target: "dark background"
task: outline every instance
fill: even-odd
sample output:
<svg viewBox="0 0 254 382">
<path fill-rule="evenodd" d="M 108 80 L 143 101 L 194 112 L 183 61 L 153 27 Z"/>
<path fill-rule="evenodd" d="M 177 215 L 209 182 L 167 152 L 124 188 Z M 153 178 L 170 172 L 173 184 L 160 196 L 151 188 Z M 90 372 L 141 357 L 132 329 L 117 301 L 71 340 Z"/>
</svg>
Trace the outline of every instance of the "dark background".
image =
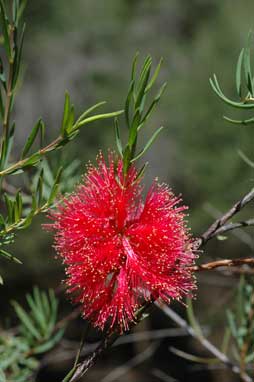
<svg viewBox="0 0 254 382">
<path fill-rule="evenodd" d="M 141 140 L 145 142 L 156 128 L 163 124 L 166 129 L 144 158 L 151 163 L 145 177 L 148 186 L 156 175 L 163 182 L 167 182 L 177 194 L 181 192 L 185 203 L 189 205 L 189 224 L 194 235 L 202 233 L 219 211 L 224 211 L 253 186 L 253 170 L 237 155 L 240 149 L 253 160 L 253 127 L 237 127 L 222 120 L 224 114 L 241 118 L 241 115 L 220 102 L 209 86 L 209 77 L 216 72 L 226 94 L 231 97 L 235 97 L 234 75 L 236 62 L 241 48 L 247 43 L 248 34 L 253 25 L 253 0 L 210 0 L 109 0 L 105 1 L 83 0 L 37 0 L 29 2 L 25 15 L 27 26 L 24 54 L 23 78 L 15 109 L 15 118 L 18 124 L 16 146 L 18 153 L 29 131 L 40 116 L 46 121 L 48 140 L 55 137 L 60 126 L 65 90 L 69 91 L 78 111 L 82 111 L 97 102 L 104 100 L 108 102 L 104 110 L 109 112 L 123 108 L 127 90 L 133 56 L 139 50 L 141 59 L 150 53 L 156 64 L 162 55 L 164 60 L 157 86 L 168 80 L 168 87 Z M 19 232 L 13 252 L 24 262 L 22 266 L 1 262 L 1 272 L 6 283 L 0 289 L 3 317 L 11 313 L 8 300 L 14 298 L 23 301 L 24 292 L 30 291 L 34 284 L 44 287 L 57 287 L 63 277 L 63 267 L 54 257 L 51 236 L 40 228 L 45 219 L 41 217 L 25 232 Z M 164 339 L 152 357 L 116 380 L 135 382 L 163 380 L 152 375 L 152 369 L 158 368 L 180 381 L 236 381 L 229 371 L 217 370 L 201 371 L 190 363 L 172 355 L 167 348 L 171 345 L 201 355 L 207 356 L 196 342 L 185 338 L 181 339 Z M 224 330 L 225 308 L 231 304 L 238 277 L 226 277 L 216 272 L 198 277 L 198 291 L 194 306 L 201 324 L 209 328 L 209 337 L 218 347 Z M 58 158 L 63 163 L 69 163 L 77 158 L 81 161 L 76 174 L 84 173 L 87 160 L 94 161 L 99 149 L 106 150 L 114 145 L 112 121 L 108 120 L 83 128 L 79 137 L 70 144 Z M 248 256 L 253 252 L 253 234 L 250 230 L 231 237 L 226 241 L 214 241 L 200 257 L 201 262 L 217 258 Z M 98 366 L 87 374 L 85 381 L 102 381 L 108 372 L 142 351 L 150 344 L 148 342 L 121 346 L 103 358 Z M 72 358 L 67 362 L 51 362 L 49 367 L 43 368 L 38 380 L 57 382 L 72 365 Z M 138 330 L 150 330 L 170 327 L 172 323 L 159 312 L 155 310 L 149 319 L 143 322 Z M 78 341 L 85 324 L 81 319 L 71 324 L 67 332 L 67 340 Z M 67 314 L 73 308 L 61 294 L 61 315 Z M 89 329 L 88 340 L 93 341 L 101 335 Z M 184 308 L 176 304 L 175 308 L 184 314 Z M 125 126 L 122 118 L 120 125 L 124 131 Z M 55 161 L 54 154 L 49 157 L 49 161 Z"/>
</svg>

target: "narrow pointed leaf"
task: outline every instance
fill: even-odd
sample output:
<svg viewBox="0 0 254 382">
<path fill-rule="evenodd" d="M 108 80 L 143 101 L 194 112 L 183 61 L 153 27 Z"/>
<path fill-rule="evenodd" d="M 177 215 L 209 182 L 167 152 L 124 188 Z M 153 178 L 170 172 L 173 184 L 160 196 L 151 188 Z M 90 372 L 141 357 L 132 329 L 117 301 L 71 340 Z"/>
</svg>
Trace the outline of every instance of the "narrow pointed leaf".
<svg viewBox="0 0 254 382">
<path fill-rule="evenodd" d="M 35 126 L 33 128 L 27 140 L 22 152 L 21 157 L 23 159 L 25 158 L 33 144 L 40 130 L 43 130 L 43 123 L 41 119 L 39 119 Z"/>
<path fill-rule="evenodd" d="M 27 4 L 27 0 L 22 0 L 18 10 L 17 21 L 18 23 L 21 18 L 23 14 Z"/>
<path fill-rule="evenodd" d="M 106 101 L 101 101 L 103 102 L 100 102 L 94 105 L 88 109 L 83 113 L 80 116 L 77 121 L 77 123 L 84 119 L 86 116 L 90 114 L 95 110 L 101 106 L 106 104 Z"/>
<path fill-rule="evenodd" d="M 120 111 L 110 113 L 100 114 L 93 116 L 87 118 L 81 121 L 76 125 L 75 129 L 76 129 L 82 126 L 91 122 L 97 121 L 98 120 L 112 118 L 116 117 L 120 115 L 124 112 L 124 110 L 120 110 Z"/>
<path fill-rule="evenodd" d="M 137 61 L 139 56 L 139 52 L 136 52 L 135 56 L 134 57 L 132 66 L 131 75 L 131 79 L 132 81 L 135 80 L 136 74 Z"/>
<path fill-rule="evenodd" d="M 12 87 L 15 88 L 19 76 L 21 64 L 21 59 L 23 48 L 24 36 L 25 32 L 26 24 L 24 24 L 23 27 L 20 40 L 18 52 L 15 56 L 14 69 L 14 74 Z"/>
<path fill-rule="evenodd" d="M 3 0 L 0 0 L 0 14 L 1 26 L 4 39 L 4 44 L 6 52 L 7 55 L 10 60 L 12 56 L 12 54 L 10 42 L 9 35 L 8 31 L 9 25 Z"/>
<path fill-rule="evenodd" d="M 157 137 L 164 128 L 163 126 L 161 127 L 154 133 L 145 146 L 143 150 L 141 150 L 141 151 L 136 157 L 131 160 L 131 162 L 133 162 L 137 160 L 142 157 L 145 153 L 151 146 Z"/>
<path fill-rule="evenodd" d="M 59 188 L 59 184 L 60 180 L 63 170 L 62 166 L 61 168 L 59 168 L 57 175 L 55 179 L 54 184 L 51 191 L 48 201 L 49 206 L 54 200 L 57 194 Z"/>
<path fill-rule="evenodd" d="M 26 327 L 30 334 L 38 340 L 42 339 L 41 338 L 41 336 L 38 330 L 35 326 L 34 324 L 27 313 L 25 311 L 16 301 L 13 301 L 12 304 L 14 308 L 15 312 L 23 325 Z"/>
<path fill-rule="evenodd" d="M 133 79 L 130 84 L 126 100 L 125 105 L 125 110 L 124 108 L 125 113 L 125 117 L 127 124 L 128 128 L 130 128 L 129 112 L 131 103 L 133 96 L 135 82 Z"/>
<path fill-rule="evenodd" d="M 244 63 L 244 67 L 245 77 L 248 89 L 252 96 L 253 96 L 253 90 L 252 75 L 251 71 L 250 54 L 250 48 L 248 47 L 249 48 L 245 48 L 244 53 L 244 59 L 243 57 Z"/>
<path fill-rule="evenodd" d="M 138 108 L 140 105 L 145 94 L 145 89 L 147 85 L 150 75 L 151 66 L 152 62 L 151 57 L 148 57 L 146 60 L 141 74 L 139 83 L 137 96 L 135 104 L 135 108 Z"/>
<path fill-rule="evenodd" d="M 52 338 L 43 344 L 38 346 L 34 348 L 34 354 L 40 354 L 50 350 L 51 349 L 61 340 L 64 334 L 65 330 L 65 328 L 61 328 L 56 334 L 52 336 Z"/>
<path fill-rule="evenodd" d="M 158 65 L 157 66 L 152 77 L 147 86 L 145 90 L 145 93 L 147 93 L 152 87 L 157 79 L 158 76 L 160 71 L 162 62 L 163 62 L 163 58 L 161 58 Z"/>
<path fill-rule="evenodd" d="M 22 264 L 22 262 L 17 258 L 8 252 L 2 249 L 0 249 L 0 256 L 2 256 L 8 259 L 9 260 L 16 262 L 14 263 Z"/>
<path fill-rule="evenodd" d="M 242 66 L 244 54 L 244 49 L 242 49 L 239 56 L 237 64 L 236 73 L 236 86 L 237 92 L 240 98 L 242 98 L 242 89 L 241 82 Z"/>
<path fill-rule="evenodd" d="M 64 110 L 62 123 L 61 130 L 61 135 L 64 136 L 65 136 L 65 133 L 66 127 L 69 117 L 71 105 L 70 104 L 70 97 L 68 91 L 67 93 L 66 91 L 65 96 Z"/>
<path fill-rule="evenodd" d="M 115 136 L 117 148 L 119 153 L 122 158 L 123 155 L 123 150 L 121 141 L 120 136 L 119 126 L 117 118 L 116 117 L 114 125 L 115 127 Z"/>
</svg>

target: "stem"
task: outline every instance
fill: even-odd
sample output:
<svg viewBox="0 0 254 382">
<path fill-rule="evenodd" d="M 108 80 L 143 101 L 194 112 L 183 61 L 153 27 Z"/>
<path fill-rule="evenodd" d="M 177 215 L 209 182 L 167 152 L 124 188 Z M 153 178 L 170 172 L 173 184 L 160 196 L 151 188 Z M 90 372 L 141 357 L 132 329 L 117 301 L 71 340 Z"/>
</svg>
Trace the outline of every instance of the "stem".
<svg viewBox="0 0 254 382">
<path fill-rule="evenodd" d="M 57 148 L 57 147 L 66 139 L 61 136 L 60 136 L 43 148 L 34 153 L 30 156 L 23 159 L 15 163 L 9 167 L 1 171 L 0 172 L 0 177 L 6 176 L 7 175 L 24 167 L 27 161 L 34 156 L 38 155 L 36 154 L 40 155 L 40 157 L 45 155 L 49 152 Z"/>
<path fill-rule="evenodd" d="M 213 270 L 220 267 L 224 267 L 239 266 L 247 264 L 248 265 L 254 266 L 254 258 L 245 258 L 241 259 L 226 259 L 210 262 L 203 264 L 197 265 L 190 267 L 190 270 L 194 272 Z"/>
<path fill-rule="evenodd" d="M 230 219 L 240 211 L 249 203 L 254 199 L 254 188 L 253 188 L 241 199 L 237 202 L 223 215 L 212 224 L 201 236 L 199 240 L 198 247 L 200 247 L 204 245 L 211 239 L 217 235 L 224 232 L 222 228 L 224 225 L 224 229 L 227 227 L 226 231 L 230 230 L 248 225 L 253 225 L 253 219 L 250 221 L 246 221 L 252 224 L 245 224 L 238 225 L 241 223 L 232 223 L 227 226 L 226 227 L 225 224 Z"/>
<path fill-rule="evenodd" d="M 8 140 L 9 122 L 10 120 L 11 104 L 13 93 L 12 85 L 13 81 L 14 69 L 14 60 L 12 56 L 9 60 L 9 69 L 6 94 L 5 110 L 3 124 L 3 134 L 6 140 L 7 138 Z M 15 28 L 13 24 L 11 24 L 10 29 L 10 46 L 13 47 L 14 35 Z"/>
</svg>

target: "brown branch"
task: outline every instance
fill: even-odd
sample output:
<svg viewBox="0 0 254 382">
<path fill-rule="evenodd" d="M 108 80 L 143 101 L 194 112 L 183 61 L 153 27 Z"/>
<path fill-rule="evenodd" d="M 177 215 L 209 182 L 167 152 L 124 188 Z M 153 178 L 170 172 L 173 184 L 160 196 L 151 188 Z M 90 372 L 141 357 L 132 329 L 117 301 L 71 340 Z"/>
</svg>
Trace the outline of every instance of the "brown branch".
<svg viewBox="0 0 254 382">
<path fill-rule="evenodd" d="M 221 267 L 241 266 L 246 264 L 252 266 L 254 266 L 254 258 L 244 258 L 242 259 L 226 259 L 210 262 L 203 264 L 197 265 L 190 267 L 191 271 L 196 272 L 212 270 Z"/>
</svg>

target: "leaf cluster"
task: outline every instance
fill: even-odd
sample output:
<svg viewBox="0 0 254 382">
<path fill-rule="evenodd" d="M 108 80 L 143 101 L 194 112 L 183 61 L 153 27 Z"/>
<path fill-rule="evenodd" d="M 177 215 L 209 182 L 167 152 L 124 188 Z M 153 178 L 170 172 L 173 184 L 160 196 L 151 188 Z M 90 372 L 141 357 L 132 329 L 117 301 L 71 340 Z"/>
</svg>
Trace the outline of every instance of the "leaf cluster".
<svg viewBox="0 0 254 382">
<path fill-rule="evenodd" d="M 151 56 L 147 56 L 140 71 L 139 76 L 137 73 L 137 64 L 138 54 L 136 54 L 132 66 L 131 77 L 124 110 L 125 118 L 128 129 L 128 139 L 126 145 L 124 146 L 121 141 L 118 120 L 115 118 L 115 135 L 118 152 L 123 159 L 124 167 L 124 172 L 126 173 L 131 163 L 136 161 L 141 158 L 150 147 L 161 131 L 162 131 L 163 127 L 158 128 L 142 149 L 136 154 L 138 134 L 145 125 L 159 101 L 166 88 L 166 83 L 163 84 L 156 95 L 147 107 L 146 106 L 147 98 L 156 81 L 159 74 L 162 62 L 162 58 L 153 73 L 151 75 L 152 64 L 152 60 Z M 142 172 L 143 171 L 145 167 L 143 167 Z"/>
<path fill-rule="evenodd" d="M 239 101 L 232 100 L 226 96 L 223 92 L 219 83 L 216 75 L 214 73 L 213 78 L 210 78 L 210 83 L 214 91 L 222 101 L 234 108 L 239 109 L 246 110 L 250 110 L 254 108 L 254 78 L 252 69 L 251 64 L 251 50 L 249 45 L 242 49 L 239 55 L 236 67 L 235 76 L 235 85 L 237 94 Z M 239 120 L 234 119 L 224 116 L 224 119 L 234 124 L 249 125 L 254 123 L 254 117 L 251 118 Z"/>
<path fill-rule="evenodd" d="M 47 291 L 49 292 L 42 291 L 35 287 L 32 294 L 27 294 L 26 298 L 28 306 L 28 312 L 17 302 L 13 300 L 12 304 L 19 322 L 18 327 L 13 331 L 11 330 L 0 333 L 0 382 L 8 381 L 17 382 L 28 382 L 31 378 L 38 367 L 39 363 L 37 357 L 41 354 L 50 350 L 60 341 L 64 333 L 64 327 L 57 329 L 57 322 L 58 302 L 52 290 Z"/>
</svg>

